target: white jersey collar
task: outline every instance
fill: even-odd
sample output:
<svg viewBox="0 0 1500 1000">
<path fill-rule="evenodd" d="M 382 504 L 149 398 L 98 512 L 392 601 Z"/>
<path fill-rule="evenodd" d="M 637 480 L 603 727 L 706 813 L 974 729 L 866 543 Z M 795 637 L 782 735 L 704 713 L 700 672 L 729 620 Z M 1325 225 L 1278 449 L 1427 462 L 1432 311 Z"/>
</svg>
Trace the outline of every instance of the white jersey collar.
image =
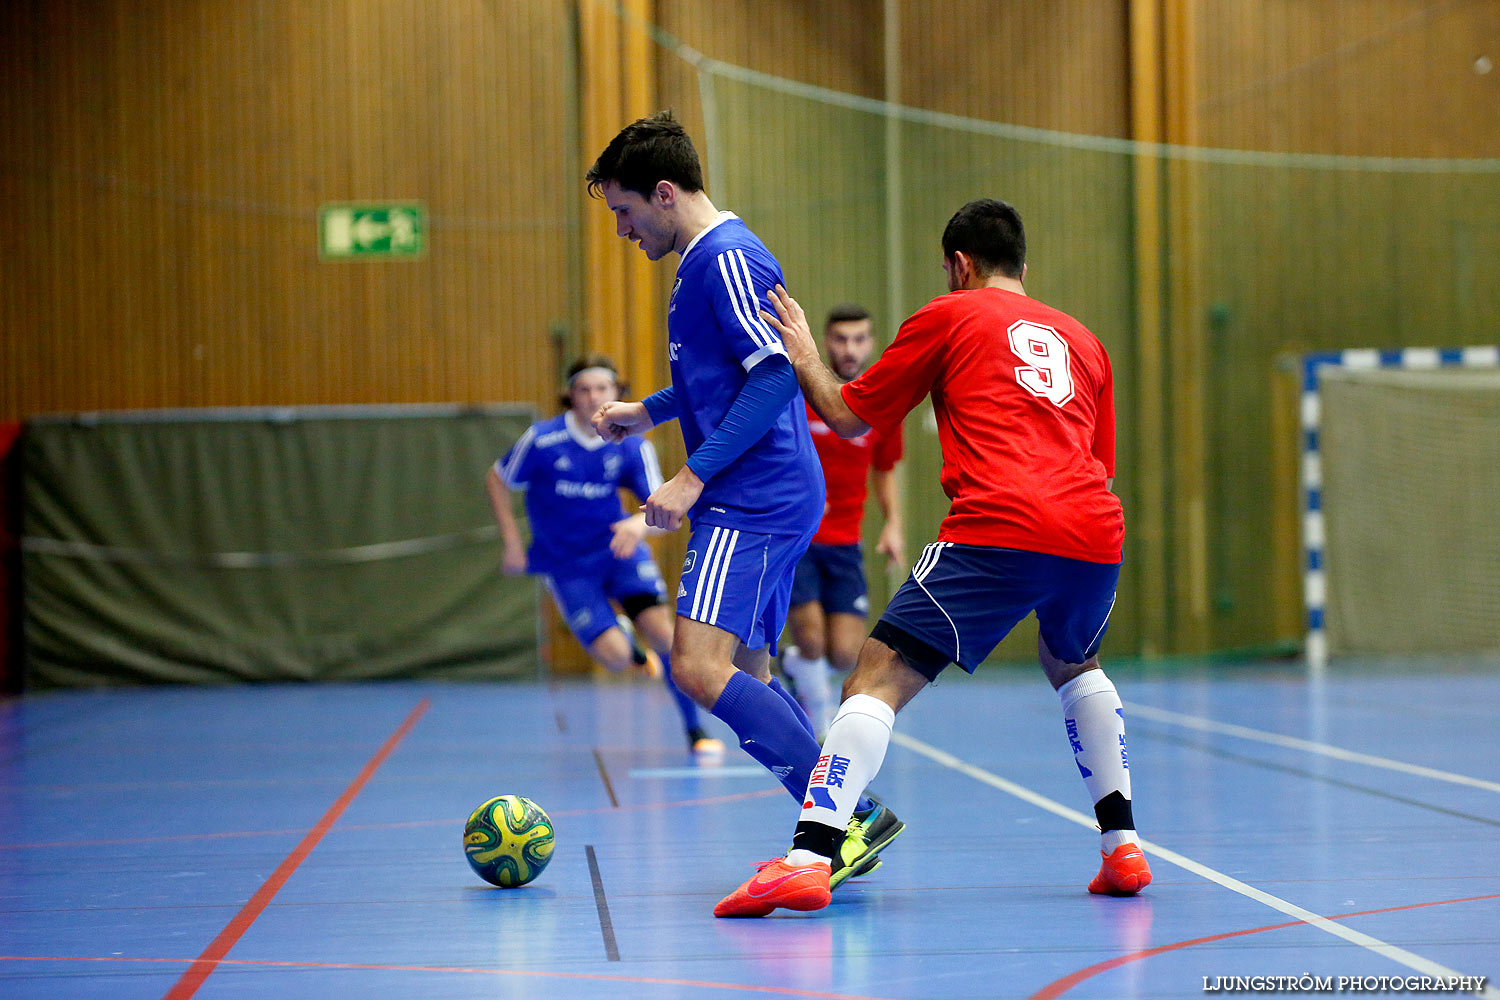
<svg viewBox="0 0 1500 1000">
<path fill-rule="evenodd" d="M 564 413 L 565 426 L 571 438 L 579 445 L 588 450 L 596 450 L 602 447 L 607 443 L 602 436 L 596 434 L 591 436 L 578 424 L 574 411 L 570 409 Z"/>
<path fill-rule="evenodd" d="M 679 268 L 682 262 L 693 249 L 706 235 L 723 222 L 738 218 L 733 212 L 722 211 L 717 216 L 714 221 L 697 234 L 684 249 L 680 255 Z"/>
</svg>

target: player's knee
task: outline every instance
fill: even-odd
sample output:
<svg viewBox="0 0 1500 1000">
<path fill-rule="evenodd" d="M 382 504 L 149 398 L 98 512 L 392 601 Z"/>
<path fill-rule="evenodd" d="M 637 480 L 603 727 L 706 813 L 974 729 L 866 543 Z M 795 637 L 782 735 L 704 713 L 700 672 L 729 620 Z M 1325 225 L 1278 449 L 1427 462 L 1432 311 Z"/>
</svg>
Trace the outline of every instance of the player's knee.
<svg viewBox="0 0 1500 1000">
<path fill-rule="evenodd" d="M 589 646 L 589 651 L 593 658 L 611 672 L 623 672 L 630 666 L 632 653 L 629 640 L 623 631 L 616 627 L 608 630 L 595 638 Z"/>
<path fill-rule="evenodd" d="M 899 710 L 928 683 L 928 678 L 905 660 L 900 654 L 879 640 L 870 637 L 862 645 L 856 664 L 843 683 L 842 696 L 845 700 L 855 694 L 865 694 L 879 698 Z"/>
<path fill-rule="evenodd" d="M 652 649 L 661 654 L 669 654 L 672 648 L 674 636 L 671 619 L 663 609 L 653 608 L 642 613 L 633 621 L 638 633 Z M 663 612 L 658 614 L 658 609 Z"/>
<path fill-rule="evenodd" d="M 851 645 L 840 645 L 831 647 L 828 654 L 830 665 L 833 669 L 848 674 L 854 669 L 857 663 L 860 646 L 858 643 Z"/>
<path fill-rule="evenodd" d="M 674 654 L 672 661 L 672 679 L 677 688 L 698 704 L 706 708 L 711 708 L 723 686 L 720 676 L 723 672 L 723 667 L 689 653 L 679 652 Z"/>
<path fill-rule="evenodd" d="M 815 623 L 807 621 L 800 622 L 793 620 L 789 625 L 791 644 L 795 646 L 803 659 L 816 660 L 825 655 L 824 637 L 821 629 Z"/>
</svg>

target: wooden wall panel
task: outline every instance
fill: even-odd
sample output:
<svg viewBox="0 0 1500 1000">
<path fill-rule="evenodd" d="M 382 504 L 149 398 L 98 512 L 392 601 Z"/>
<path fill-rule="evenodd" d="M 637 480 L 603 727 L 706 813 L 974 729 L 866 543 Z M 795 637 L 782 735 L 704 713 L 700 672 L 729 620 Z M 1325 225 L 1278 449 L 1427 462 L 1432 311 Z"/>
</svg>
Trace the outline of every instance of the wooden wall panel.
<svg viewBox="0 0 1500 1000">
<path fill-rule="evenodd" d="M 1128 136 L 1128 3 L 1123 0 L 952 0 L 942 3 L 902 0 L 900 29 L 903 103 L 988 120 L 1084 134 L 1123 137 Z"/>
<path fill-rule="evenodd" d="M 0 117 L 0 193 L 13 220 L 2 239 L 0 417 L 101 408 L 518 399 L 550 406 L 558 372 L 551 331 L 578 326 L 577 147 L 573 5 L 562 1 L 467 0 L 435 6 L 414 0 L 199 2 L 119 0 L 83 5 L 40 1 L 5 5 L 4 115 Z M 429 213 L 428 254 L 413 262 L 321 262 L 316 247 L 318 205 L 334 200 L 425 201 Z"/>
<path fill-rule="evenodd" d="M 789 0 L 657 0 L 657 23 L 670 34 L 712 58 L 767 73 L 869 97 L 883 96 L 882 0 L 821 0 L 815 4 Z"/>
<path fill-rule="evenodd" d="M 1431 157 L 1500 157 L 1500 74 L 1478 59 L 1500 60 L 1500 5 L 1488 0 L 1225 0 L 1200 6 L 1199 62 L 1203 70 L 1195 112 L 1203 145 L 1260 150 L 1353 155 Z"/>
</svg>

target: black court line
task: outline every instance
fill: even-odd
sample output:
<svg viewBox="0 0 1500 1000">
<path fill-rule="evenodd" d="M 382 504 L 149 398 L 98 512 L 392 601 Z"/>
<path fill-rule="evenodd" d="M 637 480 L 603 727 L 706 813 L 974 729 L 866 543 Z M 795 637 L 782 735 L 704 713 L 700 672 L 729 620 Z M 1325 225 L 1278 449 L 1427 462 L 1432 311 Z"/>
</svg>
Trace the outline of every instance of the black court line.
<svg viewBox="0 0 1500 1000">
<path fill-rule="evenodd" d="M 614 931 L 595 851 L 593 845 L 586 845 L 586 852 L 607 959 L 617 963 L 620 959 Z"/>
<path fill-rule="evenodd" d="M 1230 752 L 1200 741 L 1163 732 L 1133 719 L 1129 724 L 1131 733 L 1140 732 L 1160 741 L 1201 751 L 1217 757 L 1310 780 L 1442 814 L 1500 828 L 1500 820 L 1455 810 L 1359 784 L 1300 769 Z"/>
<path fill-rule="evenodd" d="M 619 804 L 600 751 L 596 746 L 593 750 L 594 757 L 600 775 L 608 795 L 612 807 L 618 808 Z"/>
</svg>

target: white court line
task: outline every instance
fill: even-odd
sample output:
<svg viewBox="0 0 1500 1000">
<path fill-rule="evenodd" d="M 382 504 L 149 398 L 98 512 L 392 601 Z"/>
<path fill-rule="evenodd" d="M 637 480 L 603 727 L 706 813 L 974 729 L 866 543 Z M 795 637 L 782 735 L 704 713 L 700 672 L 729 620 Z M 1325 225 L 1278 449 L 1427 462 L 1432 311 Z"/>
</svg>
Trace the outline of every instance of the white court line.
<svg viewBox="0 0 1500 1000">
<path fill-rule="evenodd" d="M 1314 913 L 1145 839 L 1139 837 L 1136 842 L 1149 853 L 1188 871 L 1351 943 L 1360 946 L 1425 975 L 1461 978 L 1464 974 Z M 1098 829 L 1095 819 L 1024 787 L 976 766 L 913 737 L 898 732 L 891 735 L 893 741 L 936 762 L 1060 817 L 1093 830 Z M 1477 996 L 1500 999 L 1500 991 L 1488 986 Z"/>
<path fill-rule="evenodd" d="M 1207 732 L 1213 732 L 1321 755 L 1335 759 L 1377 767 L 1499 793 L 1500 783 L 1354 751 L 1327 744 L 1152 707 L 1129 702 L 1125 709 L 1130 715 Z"/>
</svg>

